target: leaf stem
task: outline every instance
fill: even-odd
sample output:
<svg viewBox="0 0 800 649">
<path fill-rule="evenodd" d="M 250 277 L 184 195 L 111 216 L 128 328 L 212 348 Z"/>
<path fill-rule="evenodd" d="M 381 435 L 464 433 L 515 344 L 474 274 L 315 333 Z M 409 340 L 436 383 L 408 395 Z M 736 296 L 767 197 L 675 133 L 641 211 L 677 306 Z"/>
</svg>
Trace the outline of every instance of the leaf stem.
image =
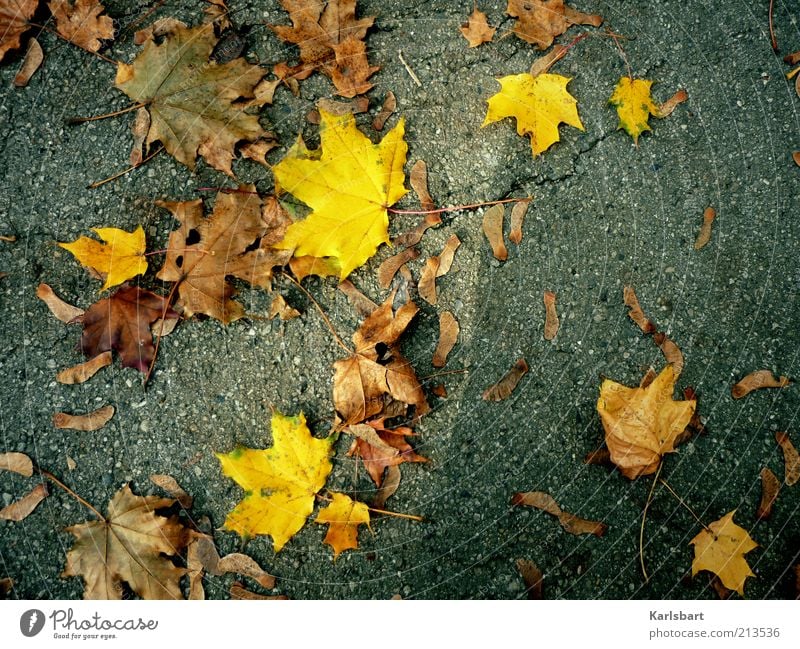
<svg viewBox="0 0 800 649">
<path fill-rule="evenodd" d="M 89 503 L 48 471 L 37 467 L 40 474 L 51 481 L 58 486 L 97 516 L 102 522 L 106 523 L 107 519 L 96 509 Z"/>
<path fill-rule="evenodd" d="M 161 146 L 142 160 L 137 165 L 133 165 L 107 178 L 100 181 L 97 181 L 87 186 L 88 189 L 95 189 L 124 175 L 132 171 L 141 166 L 150 160 L 163 150 L 164 146 Z"/>
<path fill-rule="evenodd" d="M 659 482 L 671 493 L 684 508 L 686 508 L 696 521 L 699 524 L 716 538 L 716 534 L 706 526 L 694 511 L 672 488 L 663 478 L 659 478 Z"/>
<path fill-rule="evenodd" d="M 27 21 L 29 26 L 43 30 L 54 35 L 60 39 L 84 51 L 97 57 L 106 62 L 116 65 L 118 62 L 98 52 L 86 49 L 61 34 L 56 30 L 45 25 Z"/>
<path fill-rule="evenodd" d="M 606 30 L 606 34 L 613 39 L 615 44 L 622 59 L 626 67 L 629 79 L 633 79 L 632 69 L 630 65 L 626 54 L 619 41 L 620 36 L 607 28 Z"/>
<path fill-rule="evenodd" d="M 493 201 L 483 202 L 471 204 L 446 207 L 429 210 L 404 210 L 388 207 L 386 211 L 396 214 L 403 214 L 420 215 L 440 213 L 473 209 L 486 206 L 491 206 L 501 204 L 521 202 L 530 202 L 534 197 L 528 197 L 504 199 Z"/>
<path fill-rule="evenodd" d="M 774 29 L 773 20 L 774 0 L 770 0 L 769 4 L 768 13 L 769 32 L 770 36 L 771 44 L 773 51 L 777 53 L 779 49 Z"/>
<path fill-rule="evenodd" d="M 394 517 L 417 521 L 420 522 L 424 521 L 423 517 L 416 515 L 400 513 L 367 506 L 368 510 L 374 513 L 382 514 Z M 332 498 L 321 494 L 315 494 L 317 498 L 327 502 L 332 502 Z"/>
<path fill-rule="evenodd" d="M 88 122 L 100 120 L 124 114 L 148 105 L 146 102 L 140 102 L 110 113 L 87 117 L 72 117 L 67 120 L 67 124 L 72 125 L 76 125 Z"/>
<path fill-rule="evenodd" d="M 639 552 L 640 564 L 646 584 L 649 580 L 649 577 L 646 568 L 644 558 L 644 536 L 645 526 L 648 510 L 653 498 L 655 488 L 659 478 L 663 465 L 663 459 L 660 463 L 651 485 L 642 515 L 639 536 Z"/>
<path fill-rule="evenodd" d="M 145 388 L 153 371 L 159 348 L 164 326 L 167 311 L 170 307 L 176 290 L 183 280 L 175 282 L 166 299 L 162 311 L 159 331 L 156 338 L 156 342 L 153 357 L 143 382 L 143 389 Z"/>
<path fill-rule="evenodd" d="M 216 187 L 201 187 L 194 190 L 200 192 L 204 192 L 215 191 L 219 193 L 228 194 L 239 193 L 243 194 L 258 195 L 258 191 L 252 191 L 244 190 L 236 188 Z"/>
</svg>

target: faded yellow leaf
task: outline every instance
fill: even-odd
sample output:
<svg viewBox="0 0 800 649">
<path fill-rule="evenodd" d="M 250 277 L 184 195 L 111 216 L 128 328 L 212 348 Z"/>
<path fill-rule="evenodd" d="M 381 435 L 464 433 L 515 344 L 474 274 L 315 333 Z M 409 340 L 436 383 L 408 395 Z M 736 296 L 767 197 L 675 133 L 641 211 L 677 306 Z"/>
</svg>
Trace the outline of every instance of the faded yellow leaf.
<svg viewBox="0 0 800 649">
<path fill-rule="evenodd" d="M 144 256 L 146 244 L 144 231 L 141 225 L 131 233 L 112 227 L 91 229 L 106 243 L 101 243 L 94 239 L 83 236 L 71 243 L 58 243 L 59 246 L 69 251 L 83 266 L 91 268 L 106 276 L 101 291 L 120 284 L 131 278 L 146 272 L 148 265 Z"/>
<path fill-rule="evenodd" d="M 340 265 L 340 278 L 344 279 L 356 268 L 364 264 L 375 252 L 378 246 L 389 241 L 387 208 L 406 195 L 404 168 L 408 146 L 404 140 L 404 123 L 403 119 L 376 145 L 357 129 L 352 114 L 337 116 L 320 109 L 320 148 L 311 152 L 300 138 L 283 159 L 273 167 L 277 187 L 293 195 L 311 207 L 312 213 L 305 219 L 290 226 L 284 239 L 274 247 L 294 251 L 295 257 L 334 258 Z"/>
<path fill-rule="evenodd" d="M 560 75 L 545 73 L 534 77 L 527 73 L 505 76 L 497 80 L 501 85 L 501 90 L 488 100 L 488 110 L 482 127 L 508 117 L 515 117 L 517 121 L 517 131 L 519 135 L 530 135 L 533 154 L 538 155 L 560 140 L 558 128 L 562 122 L 584 131 L 577 109 L 577 102 L 565 88 L 571 79 Z"/>
<path fill-rule="evenodd" d="M 358 525 L 365 524 L 369 527 L 370 517 L 368 507 L 362 502 L 353 501 L 349 496 L 339 493 L 332 493 L 332 502 L 318 514 L 315 522 L 321 524 L 329 524 L 330 526 L 323 542 L 333 547 L 335 559 L 345 550 L 358 548 Z"/>
<path fill-rule="evenodd" d="M 245 490 L 245 497 L 227 517 L 224 527 L 239 534 L 246 539 L 259 534 L 272 536 L 274 549 L 277 553 L 303 526 L 314 507 L 315 495 L 323 486 L 332 466 L 329 458 L 335 436 L 319 439 L 312 437 L 302 413 L 292 418 L 276 412 L 271 419 L 273 446 L 268 449 L 239 448 L 228 454 L 216 454 L 221 463 L 223 473 L 231 478 Z"/>
<path fill-rule="evenodd" d="M 644 131 L 651 130 L 648 121 L 650 116 L 661 117 L 660 109 L 654 102 L 651 95 L 652 81 L 622 76 L 608 102 L 615 107 L 619 118 L 619 128 L 624 129 L 638 144 L 638 138 Z"/>
<path fill-rule="evenodd" d="M 692 565 L 692 576 L 705 569 L 717 575 L 725 587 L 735 591 L 744 597 L 744 585 L 747 577 L 755 576 L 743 555 L 758 547 L 747 531 L 733 522 L 734 510 L 708 526 L 690 541 L 690 545 L 694 545 L 695 555 Z"/>
</svg>

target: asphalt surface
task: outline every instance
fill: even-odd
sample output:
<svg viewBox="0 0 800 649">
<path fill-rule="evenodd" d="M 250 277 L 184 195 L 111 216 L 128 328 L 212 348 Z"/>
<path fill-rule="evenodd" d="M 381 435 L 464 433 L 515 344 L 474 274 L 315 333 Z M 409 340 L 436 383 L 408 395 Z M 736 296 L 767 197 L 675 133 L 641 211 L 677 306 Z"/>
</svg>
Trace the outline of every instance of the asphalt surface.
<svg viewBox="0 0 800 649">
<path fill-rule="evenodd" d="M 666 459 L 662 475 L 706 524 L 736 508 L 736 519 L 760 545 L 747 557 L 756 576 L 746 583 L 748 598 L 792 597 L 794 566 L 800 553 L 800 487 L 783 489 L 770 521 L 756 522 L 762 466 L 784 475 L 774 432 L 787 430 L 800 447 L 798 387 L 755 393 L 740 401 L 730 399 L 730 386 L 751 370 L 766 368 L 791 377 L 800 375 L 798 173 L 790 153 L 800 148 L 798 100 L 781 56 L 800 47 L 797 5 L 778 0 L 774 17 L 782 54 L 772 53 L 767 32 L 767 2 L 576 1 L 579 9 L 602 14 L 621 40 L 634 75 L 655 80 L 654 95 L 659 102 L 684 87 L 690 99 L 633 145 L 606 101 L 626 68 L 612 39 L 593 29 L 552 71 L 568 76 L 586 131 L 562 127 L 562 141 L 536 160 L 510 120 L 481 129 L 487 98 L 500 88 L 494 78 L 527 70 L 538 52 L 512 35 L 472 50 L 457 30 L 473 3 L 363 0 L 359 15 L 379 15 L 367 39 L 373 63 L 382 66 L 370 95 L 373 114 L 391 89 L 407 124 L 410 162 L 423 158 L 429 166 L 431 193 L 441 206 L 533 195 L 521 243 L 502 264 L 494 260 L 480 229 L 481 211 L 455 212 L 424 238 L 414 272 L 455 232 L 463 242 L 450 273 L 439 280 L 440 305 L 425 304 L 402 349 L 423 377 L 430 374 L 440 309 L 456 312 L 462 334 L 445 370 L 467 369 L 441 377 L 449 393 L 417 427 L 416 449 L 432 462 L 403 466 L 401 487 L 388 506 L 425 517 L 424 523 L 382 517 L 360 534 L 361 548 L 333 560 L 321 526 L 309 524 L 276 556 L 267 538 L 255 538 L 245 549 L 279 579 L 276 592 L 299 598 L 524 598 L 516 559 L 533 559 L 544 572 L 547 598 L 716 598 L 705 574 L 690 580 L 691 540 L 700 529 L 690 513 L 663 489 L 657 489 L 647 517 L 645 557 L 651 579 L 646 583 L 639 568 L 638 526 L 652 481 L 632 480 L 581 459 L 601 444 L 602 430 L 594 408 L 602 375 L 634 386 L 648 366 L 662 367 L 660 351 L 626 317 L 621 287 L 634 285 L 644 308 L 683 350 L 687 363 L 678 387 L 695 386 L 707 431 Z M 214 320 L 188 320 L 162 342 L 155 374 L 145 392 L 138 372 L 114 364 L 80 387 L 56 384 L 56 371 L 79 362 L 79 329 L 56 322 L 34 292 L 45 281 L 67 300 L 84 308 L 98 298 L 99 284 L 53 242 L 74 240 L 94 226 L 145 227 L 150 250 L 164 246 L 175 221 L 153 201 L 194 199 L 200 187 L 231 183 L 201 162 L 194 174 L 166 155 L 95 191 L 86 185 L 126 167 L 130 147 L 130 115 L 75 127 L 64 120 L 124 108 L 129 100 L 113 87 L 114 66 L 42 33 L 45 64 L 26 89 L 12 87 L 17 57 L 0 65 L 0 234 L 18 237 L 0 247 L 0 369 L 0 451 L 24 451 L 99 508 L 127 481 L 140 493 L 158 493 L 146 476 L 168 472 L 195 498 L 192 514 L 219 529 L 242 493 L 221 471 L 213 452 L 270 445 L 269 409 L 305 413 L 319 436 L 331 425 L 331 365 L 341 352 L 307 298 L 285 282 L 275 285 L 304 316 L 285 323 L 248 318 L 225 328 Z M 87 519 L 87 510 L 56 488 L 35 513 L 20 523 L 0 522 L 0 575 L 14 578 L 16 598 L 80 598 L 81 580 L 59 578 L 72 537 L 62 529 Z M 304 119 L 316 99 L 334 96 L 329 80 L 314 74 L 295 98 L 283 87 L 262 114 L 283 145 L 268 157 L 276 162 L 300 131 L 316 144 L 316 128 Z M 277 1 L 229 0 L 239 25 L 251 25 L 246 56 L 269 65 L 297 55 L 262 25 L 289 23 Z M 609 524 L 604 538 L 570 536 L 543 512 L 510 508 L 512 492 L 546 490 L 568 511 Z M 344 337 L 354 331 L 359 319 L 332 280 L 305 282 Z M 115 418 L 99 432 L 57 431 L 50 422 L 54 411 L 86 412 L 108 403 L 118 408 Z M 522 355 L 532 368 L 510 400 L 485 404 L 479 395 Z M 557 292 L 562 328 L 552 344 L 542 338 L 544 289 Z M 374 277 L 378 263 L 392 253 L 386 248 L 350 279 L 377 302 L 385 298 Z M 351 489 L 353 466 L 341 439 L 329 488 Z M 107 0 L 108 13 L 124 28 L 144 11 L 139 2 Z M 234 171 L 266 193 L 272 188 L 271 174 L 251 162 L 239 162 Z M 157 13 L 197 23 L 202 15 L 197 3 L 167 1 Z M 718 211 L 710 245 L 698 252 L 692 245 L 707 205 Z M 501 36 L 512 26 L 502 0 L 479 3 Z M 0 473 L 3 504 L 22 496 L 34 482 Z M 270 296 L 239 284 L 240 298 L 251 313 L 265 315 Z M 137 50 L 128 32 L 103 52 L 128 63 Z M 207 596 L 225 599 L 233 576 L 207 578 Z M 217 530 L 214 535 L 222 552 L 241 547 L 235 534 Z M 390 229 L 402 233 L 419 218 L 397 216 Z M 400 52 L 423 84 L 418 87 L 399 59 Z M 357 120 L 370 135 L 371 114 Z M 575 28 L 559 41 L 566 43 L 585 28 Z M 412 194 L 399 207 L 419 208 Z M 157 287 L 152 271 L 141 283 Z"/>
</svg>

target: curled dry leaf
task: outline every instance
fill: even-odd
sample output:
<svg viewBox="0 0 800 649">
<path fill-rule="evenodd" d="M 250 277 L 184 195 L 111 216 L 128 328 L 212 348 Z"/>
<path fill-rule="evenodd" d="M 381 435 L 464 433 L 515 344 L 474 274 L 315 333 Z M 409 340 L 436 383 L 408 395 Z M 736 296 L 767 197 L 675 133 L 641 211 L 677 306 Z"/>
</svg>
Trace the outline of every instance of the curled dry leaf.
<svg viewBox="0 0 800 649">
<path fill-rule="evenodd" d="M 398 465 L 389 465 L 386 468 L 382 482 L 380 487 L 376 490 L 374 498 L 372 500 L 372 507 L 380 509 L 385 508 L 386 502 L 398 489 L 401 478 L 401 472 Z"/>
<path fill-rule="evenodd" d="M 168 495 L 176 500 L 185 509 L 189 509 L 193 502 L 193 498 L 180 486 L 175 478 L 166 474 L 152 474 L 149 478 L 152 483 L 165 491 Z"/>
<path fill-rule="evenodd" d="M 75 0 L 73 4 L 72 0 L 53 0 L 47 4 L 53 15 L 58 33 L 67 40 L 90 52 L 97 52 L 101 46 L 101 40 L 111 40 L 114 36 L 114 28 L 113 21 L 109 16 L 101 15 L 105 9 L 99 0 Z"/>
<path fill-rule="evenodd" d="M 414 164 L 410 173 L 409 182 L 414 192 L 417 194 L 423 211 L 435 210 L 435 204 L 429 192 L 428 185 L 428 177 L 427 166 L 424 160 L 417 160 Z M 426 228 L 441 224 L 441 217 L 437 214 L 426 215 L 426 217 L 415 231 L 419 231 L 420 239 Z M 419 242 L 419 239 L 411 243 L 405 245 L 414 245 Z M 395 240 L 394 244 L 398 244 L 397 240 Z"/>
<path fill-rule="evenodd" d="M 528 599 L 533 600 L 539 600 L 543 599 L 542 595 L 543 573 L 533 561 L 519 558 L 516 562 L 516 566 L 521 575 L 525 585 L 525 589 Z"/>
<path fill-rule="evenodd" d="M 418 249 L 414 247 L 410 247 L 388 258 L 381 263 L 377 270 L 377 274 L 379 286 L 383 289 L 388 289 L 400 267 L 409 261 L 417 258 L 420 254 Z"/>
<path fill-rule="evenodd" d="M 784 62 L 790 65 L 795 65 L 800 63 L 800 50 L 793 52 L 784 56 Z"/>
<path fill-rule="evenodd" d="M 56 379 L 59 383 L 70 385 L 83 383 L 93 376 L 101 369 L 111 364 L 112 360 L 112 354 L 109 350 L 87 361 L 63 370 L 57 374 Z"/>
<path fill-rule="evenodd" d="M 683 355 L 678 346 L 663 333 L 657 331 L 653 337 L 654 342 L 658 345 L 667 362 L 672 364 L 676 381 L 682 372 L 684 365 L 684 360 Z"/>
<path fill-rule="evenodd" d="M 556 309 L 556 294 L 550 291 L 545 291 L 543 295 L 543 300 L 546 312 L 544 330 L 544 338 L 549 341 L 554 339 L 558 332 L 560 324 Z"/>
<path fill-rule="evenodd" d="M 436 349 L 433 356 L 432 365 L 438 368 L 444 367 L 448 355 L 457 342 L 458 337 L 460 330 L 460 326 L 454 315 L 450 311 L 445 311 L 440 314 L 439 321 L 439 338 Z"/>
<path fill-rule="evenodd" d="M 483 400 L 488 401 L 500 401 L 504 400 L 510 396 L 523 376 L 530 370 L 524 358 L 520 358 L 515 363 L 513 367 L 496 383 L 485 390 L 482 395 Z"/>
<path fill-rule="evenodd" d="M 544 50 L 551 46 L 556 37 L 564 33 L 573 24 L 583 24 L 597 27 L 602 24 L 603 20 L 601 16 L 582 13 L 565 4 L 564 0 L 508 0 L 506 13 L 512 17 L 517 18 L 512 30 L 515 35 L 529 43 L 536 45 L 540 50 Z"/>
<path fill-rule="evenodd" d="M 80 322 L 84 314 L 84 310 L 69 304 L 57 296 L 50 286 L 42 282 L 37 288 L 36 296 L 43 301 L 54 316 L 62 322 L 68 324 Z"/>
<path fill-rule="evenodd" d="M 760 520 L 767 520 L 771 515 L 773 506 L 780 490 L 781 484 L 773 472 L 767 467 L 763 467 L 760 473 L 762 494 L 760 502 L 755 516 Z"/>
<path fill-rule="evenodd" d="M 301 315 L 299 311 L 289 305 L 281 294 L 276 294 L 273 298 L 270 308 L 269 317 L 271 319 L 278 317 L 283 321 L 293 319 L 298 317 Z"/>
<path fill-rule="evenodd" d="M 710 241 L 712 233 L 712 225 L 716 216 L 716 212 L 713 207 L 709 207 L 704 210 L 703 217 L 703 221 L 694 244 L 694 249 L 699 250 L 706 246 Z"/>
<path fill-rule="evenodd" d="M 0 453 L 0 471 L 8 471 L 16 473 L 25 477 L 31 477 L 33 474 L 33 463 L 28 455 L 18 452 L 7 452 L 5 453 Z"/>
<path fill-rule="evenodd" d="M 695 547 L 695 555 L 692 564 L 692 576 L 705 569 L 718 576 L 724 586 L 744 596 L 744 584 L 748 577 L 755 576 L 743 556 L 759 546 L 751 537 L 747 531 L 733 522 L 734 510 L 711 524 L 689 542 Z"/>
<path fill-rule="evenodd" d="M 800 480 L 800 456 L 791 441 L 787 433 L 783 432 L 776 432 L 775 437 L 783 452 L 785 465 L 785 476 L 784 481 L 788 486 L 792 486 Z"/>
<path fill-rule="evenodd" d="M 658 375 L 652 367 L 648 367 L 647 371 L 640 381 L 639 386 L 641 388 L 645 388 L 649 386 L 655 379 Z M 689 396 L 684 398 L 690 398 Z"/>
<path fill-rule="evenodd" d="M 536 492 L 523 492 L 514 494 L 511 501 L 513 506 L 527 506 L 539 509 L 557 518 L 565 531 L 573 535 L 592 534 L 601 538 L 607 529 L 607 525 L 602 522 L 589 520 L 564 512 L 552 496 L 545 492 L 538 491 Z"/>
<path fill-rule="evenodd" d="M 519 245 L 523 237 L 522 228 L 524 221 L 524 219 L 528 209 L 529 201 L 526 200 L 515 203 L 511 211 L 511 218 L 509 236 L 509 240 L 513 243 Z"/>
<path fill-rule="evenodd" d="M 55 413 L 53 416 L 53 425 L 59 429 L 70 429 L 82 431 L 94 431 L 104 427 L 113 416 L 116 409 L 112 406 L 105 406 L 94 411 L 83 415 L 73 415 L 62 412 Z"/>
<path fill-rule="evenodd" d="M 136 111 L 136 115 L 131 127 L 133 138 L 133 142 L 131 152 L 129 159 L 130 164 L 135 167 L 142 163 L 146 151 L 144 151 L 144 143 L 150 128 L 150 115 L 146 108 L 142 107 Z"/>
<path fill-rule="evenodd" d="M 477 47 L 484 43 L 491 42 L 497 29 L 488 25 L 487 15 L 479 10 L 475 7 L 472 13 L 468 18 L 467 23 L 461 25 L 459 29 L 468 42 L 470 48 Z"/>
<path fill-rule="evenodd" d="M 440 398 L 447 398 L 447 391 L 445 386 L 443 383 L 439 383 L 431 387 L 431 393 Z"/>
<path fill-rule="evenodd" d="M 550 52 L 537 58 L 531 66 L 529 73 L 533 78 L 541 74 L 547 73 L 552 66 L 559 60 L 564 57 L 569 50 L 569 48 L 557 43 Z"/>
<path fill-rule="evenodd" d="M 427 458 L 418 455 L 406 440 L 407 436 L 414 435 L 410 428 L 403 426 L 388 429 L 385 424 L 386 416 L 371 421 L 364 425 L 357 425 L 349 426 L 346 430 L 357 437 L 353 442 L 348 452 L 348 456 L 357 456 L 361 458 L 368 473 L 375 484 L 379 488 L 383 486 L 384 474 L 385 469 L 408 462 L 416 463 L 427 462 Z"/>
<path fill-rule="evenodd" d="M 69 471 L 73 471 L 77 468 L 77 464 L 73 458 L 67 455 L 66 457 L 66 461 L 67 467 Z"/>
<path fill-rule="evenodd" d="M 500 204 L 490 207 L 485 213 L 483 219 L 483 230 L 492 249 L 493 255 L 498 260 L 503 261 L 507 260 L 508 254 L 503 237 L 503 223 L 505 211 L 505 206 Z"/>
<path fill-rule="evenodd" d="M 784 376 L 776 378 L 771 371 L 766 369 L 752 372 L 746 376 L 733 386 L 731 393 L 734 399 L 740 399 L 747 395 L 752 391 L 764 388 L 783 388 L 789 386 L 791 381 L 788 377 Z"/>
<path fill-rule="evenodd" d="M 0 62 L 8 51 L 19 49 L 21 43 L 21 37 L 31 27 L 28 21 L 32 18 L 39 4 L 39 0 L 6 0 L 0 3 Z"/>
<path fill-rule="evenodd" d="M 279 145 L 271 133 L 266 133 L 267 137 L 262 138 L 255 142 L 246 144 L 240 147 L 239 151 L 243 157 L 254 161 L 266 167 L 270 166 L 266 159 L 266 154 Z"/>
<path fill-rule="evenodd" d="M 605 446 L 590 452 L 584 457 L 583 463 L 588 465 L 611 466 L 613 465 L 609 451 Z"/>
<path fill-rule="evenodd" d="M 143 45 L 148 39 L 152 39 L 156 37 L 161 37 L 179 28 L 186 28 L 186 24 L 172 17 L 162 17 L 153 22 L 152 24 L 134 33 L 134 43 L 137 45 Z"/>
<path fill-rule="evenodd" d="M 332 115 L 339 116 L 359 114 L 369 111 L 369 99 L 366 97 L 357 97 L 349 101 L 342 102 L 324 98 L 319 99 L 317 103 L 318 108 Z M 321 116 L 319 111 L 315 109 L 309 112 L 306 120 L 313 124 L 321 124 Z"/>
<path fill-rule="evenodd" d="M 684 89 L 678 89 L 672 96 L 659 106 L 659 113 L 658 117 L 662 118 L 667 117 L 675 110 L 677 106 L 684 102 L 688 99 L 688 92 Z"/>
<path fill-rule="evenodd" d="M 323 542 L 333 547 L 335 560 L 345 550 L 358 548 L 358 525 L 365 524 L 369 527 L 370 521 L 369 508 L 362 502 L 353 501 L 349 496 L 339 493 L 331 493 L 332 499 L 329 505 L 320 511 L 314 522 L 321 524 L 326 524 L 330 526 Z"/>
<path fill-rule="evenodd" d="M 641 307 L 633 287 L 625 285 L 623 293 L 624 304 L 629 307 L 629 311 L 628 315 L 644 334 L 651 334 L 657 331 L 656 325 L 649 319 L 645 315 Z"/>
<path fill-rule="evenodd" d="M 413 229 L 398 236 L 392 241 L 393 245 L 401 247 L 406 246 L 415 246 L 420 242 L 424 234 L 429 228 L 436 227 L 442 222 L 439 214 L 427 214 Z"/>
<path fill-rule="evenodd" d="M 380 112 L 375 117 L 372 122 L 373 129 L 377 131 L 382 131 L 389 117 L 395 112 L 397 104 L 395 95 L 392 91 L 388 91 L 386 95 Z"/>
<path fill-rule="evenodd" d="M 440 255 L 429 258 L 421 274 L 418 287 L 419 295 L 430 304 L 436 304 L 437 300 L 437 294 L 436 279 L 445 275 L 451 268 L 455 253 L 461 243 L 457 236 L 453 234 L 447 240 Z"/>
<path fill-rule="evenodd" d="M 15 87 L 22 87 L 26 86 L 34 74 L 40 67 L 44 59 L 44 54 L 40 44 L 35 38 L 31 38 L 28 43 L 26 54 L 22 64 L 13 81 Z"/>
<path fill-rule="evenodd" d="M 348 299 L 360 317 L 365 318 L 378 308 L 378 305 L 356 288 L 350 280 L 345 280 L 339 283 L 338 288 Z"/>
<path fill-rule="evenodd" d="M 793 162 L 794 161 L 796 165 L 796 166 L 800 166 L 800 151 L 796 151 L 792 153 Z"/>
<path fill-rule="evenodd" d="M 253 579 L 261 586 L 267 589 L 271 589 L 275 587 L 275 577 L 269 574 L 262 569 L 254 559 L 247 555 L 239 553 L 232 553 L 221 558 L 217 564 L 214 574 L 235 573 L 244 575 Z"/>
<path fill-rule="evenodd" d="M 12 503 L 0 510 L 0 519 L 9 521 L 18 522 L 24 519 L 31 514 L 43 499 L 48 496 L 48 490 L 46 484 L 40 483 L 27 494 L 18 500 Z"/>
<path fill-rule="evenodd" d="M 231 586 L 229 592 L 232 600 L 288 600 L 289 598 L 284 595 L 266 595 L 255 593 L 246 589 L 241 582 L 235 581 Z"/>
</svg>

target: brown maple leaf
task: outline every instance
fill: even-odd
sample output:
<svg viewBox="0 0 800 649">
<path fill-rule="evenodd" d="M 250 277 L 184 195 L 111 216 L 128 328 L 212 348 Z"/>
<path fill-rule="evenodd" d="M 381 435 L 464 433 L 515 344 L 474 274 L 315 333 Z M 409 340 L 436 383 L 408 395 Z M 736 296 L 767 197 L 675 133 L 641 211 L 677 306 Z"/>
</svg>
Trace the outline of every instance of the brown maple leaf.
<svg viewBox="0 0 800 649">
<path fill-rule="evenodd" d="M 411 428 L 403 426 L 388 429 L 385 424 L 386 418 L 382 417 L 360 425 L 350 426 L 347 431 L 353 433 L 355 437 L 347 455 L 360 457 L 369 475 L 377 487 L 382 486 L 385 469 L 390 466 L 394 466 L 407 462 L 428 462 L 427 458 L 418 455 L 406 440 L 407 436 L 413 435 Z"/>
<path fill-rule="evenodd" d="M 274 197 L 263 199 L 257 195 L 253 185 L 247 185 L 232 193 L 219 192 L 211 217 L 203 217 L 202 200 L 175 202 L 160 201 L 156 204 L 169 210 L 182 225 L 170 234 L 165 262 L 157 277 L 164 281 L 179 282 L 177 305 L 186 317 L 201 313 L 211 316 L 226 324 L 245 316 L 245 308 L 231 298 L 236 292 L 226 277 L 236 277 L 263 288 L 270 288 L 274 267 L 285 264 L 291 255 L 291 251 L 273 251 L 270 246 L 283 238 L 290 219 Z"/>
<path fill-rule="evenodd" d="M 111 17 L 99 15 L 106 9 L 98 0 L 75 0 L 73 4 L 70 0 L 53 0 L 47 4 L 53 15 L 58 33 L 69 41 L 88 51 L 97 52 L 101 46 L 100 40 L 109 40 L 114 38 L 114 27 Z"/>
<path fill-rule="evenodd" d="M 381 413 L 387 404 L 387 397 L 403 404 L 415 406 L 415 418 L 429 412 L 429 406 L 413 367 L 401 354 L 397 342 L 418 311 L 418 307 L 410 300 L 394 312 L 392 305 L 396 292 L 393 292 L 381 306 L 368 316 L 353 336 L 356 349 L 350 356 L 334 363 L 335 372 L 333 393 L 334 405 L 345 426 L 362 422 Z"/>
<path fill-rule="evenodd" d="M 154 358 L 155 350 L 150 325 L 164 315 L 169 319 L 179 318 L 179 314 L 167 307 L 165 298 L 136 286 L 125 284 L 109 297 L 100 300 L 87 309 L 83 317 L 83 331 L 80 344 L 82 352 L 87 356 L 92 358 L 106 351 L 114 350 L 118 352 L 124 367 L 132 367 L 146 374 Z"/>
<path fill-rule="evenodd" d="M 39 0 L 0 0 L 0 62 L 8 51 L 19 49 L 21 43 L 21 37 L 30 27 L 29 21 L 38 8 Z"/>
<path fill-rule="evenodd" d="M 280 0 L 285 10 L 289 12 L 292 26 L 270 25 L 278 37 L 299 47 L 301 64 L 293 67 L 282 65 L 277 68 L 283 72 L 277 76 L 302 80 L 318 70 L 330 77 L 340 95 L 350 98 L 366 92 L 374 85 L 367 80 L 380 68 L 369 65 L 366 53 L 366 45 L 363 40 L 375 17 L 356 19 L 356 0 L 330 0 L 326 2 L 311 0 Z"/>
<path fill-rule="evenodd" d="M 512 31 L 515 35 L 529 43 L 536 45 L 540 50 L 544 50 L 551 46 L 556 37 L 562 34 L 571 26 L 575 24 L 588 24 L 596 27 L 602 24 L 603 20 L 601 16 L 582 13 L 565 4 L 564 0 L 508 0 L 507 14 L 517 19 Z"/>
<path fill-rule="evenodd" d="M 183 599 L 179 583 L 186 570 L 178 567 L 168 558 L 178 554 L 188 543 L 188 530 L 174 517 L 167 517 L 157 514 L 156 510 L 168 508 L 176 502 L 172 499 L 153 496 L 136 496 L 126 484 L 113 497 L 109 503 L 106 516 L 99 521 L 86 522 L 66 529 L 77 538 L 67 556 L 66 566 L 62 576 L 82 576 L 85 582 L 84 599 L 123 599 L 122 581 L 126 583 L 136 594 L 145 599 Z"/>
</svg>

